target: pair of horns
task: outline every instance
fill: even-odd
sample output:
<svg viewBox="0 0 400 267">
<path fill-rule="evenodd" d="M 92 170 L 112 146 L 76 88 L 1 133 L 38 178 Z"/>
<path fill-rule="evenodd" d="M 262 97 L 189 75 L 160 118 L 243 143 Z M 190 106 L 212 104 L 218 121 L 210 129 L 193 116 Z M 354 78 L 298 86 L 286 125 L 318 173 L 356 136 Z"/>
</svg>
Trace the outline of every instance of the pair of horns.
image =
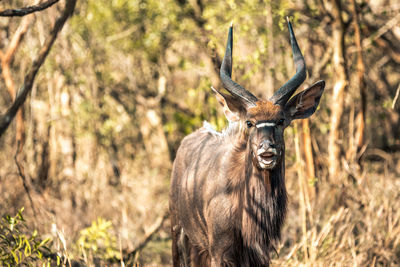
<svg viewBox="0 0 400 267">
<path fill-rule="evenodd" d="M 304 81 L 306 77 L 306 68 L 305 61 L 296 40 L 291 23 L 287 18 L 294 63 L 296 68 L 296 74 L 280 88 L 274 94 L 270 99 L 273 103 L 284 106 L 286 103 L 296 90 Z M 232 53 L 233 31 L 233 26 L 231 25 L 229 29 L 226 51 L 222 63 L 220 70 L 220 77 L 224 87 L 233 97 L 238 98 L 245 103 L 248 107 L 255 106 L 255 104 L 258 100 L 257 97 L 235 82 L 231 79 L 232 69 Z"/>
</svg>

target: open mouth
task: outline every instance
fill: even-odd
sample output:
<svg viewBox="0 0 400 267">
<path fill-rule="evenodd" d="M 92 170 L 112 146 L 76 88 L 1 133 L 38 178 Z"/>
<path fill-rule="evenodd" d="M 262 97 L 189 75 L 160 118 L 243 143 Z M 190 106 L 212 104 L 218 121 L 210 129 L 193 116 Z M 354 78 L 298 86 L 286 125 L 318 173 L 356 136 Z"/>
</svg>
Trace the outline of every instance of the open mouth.
<svg viewBox="0 0 400 267">
<path fill-rule="evenodd" d="M 277 153 L 276 149 L 270 149 L 266 150 L 262 148 L 257 151 L 257 157 L 260 167 L 264 169 L 267 168 L 272 168 L 275 166 L 277 159 Z"/>
</svg>

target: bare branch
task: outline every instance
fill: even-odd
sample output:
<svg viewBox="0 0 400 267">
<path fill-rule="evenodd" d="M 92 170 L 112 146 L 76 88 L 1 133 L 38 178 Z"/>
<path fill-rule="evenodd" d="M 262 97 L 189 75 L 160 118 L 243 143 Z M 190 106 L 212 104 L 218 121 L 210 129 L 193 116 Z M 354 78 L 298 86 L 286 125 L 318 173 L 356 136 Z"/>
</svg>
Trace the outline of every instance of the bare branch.
<svg viewBox="0 0 400 267">
<path fill-rule="evenodd" d="M 169 217 L 169 213 L 167 211 L 163 216 L 158 218 L 156 222 L 153 226 L 152 228 L 154 228 L 147 234 L 146 234 L 142 241 L 140 241 L 138 245 L 130 252 L 124 257 L 124 261 L 127 261 L 135 256 L 137 252 L 144 248 L 147 244 L 162 227 L 167 218 Z"/>
<path fill-rule="evenodd" d="M 35 220 L 37 220 L 37 215 L 35 207 L 30 193 L 30 186 L 28 186 L 28 182 L 26 178 L 24 169 L 22 165 L 19 161 L 18 159 L 19 147 L 20 147 L 18 143 L 16 152 L 14 156 L 14 160 L 17 166 L 19 175 L 21 177 L 23 186 L 26 192 L 32 208 Z"/>
<path fill-rule="evenodd" d="M 400 82 L 397 88 L 395 96 L 392 103 L 392 109 L 396 108 L 395 107 L 395 105 L 399 97 L 400 91 Z"/>
<path fill-rule="evenodd" d="M 389 31 L 399 23 L 400 19 L 400 13 L 385 23 L 382 27 L 378 29 L 375 33 L 371 34 L 369 38 L 365 38 L 362 42 L 362 48 L 364 49 L 368 47 L 374 43 L 376 41 L 383 35 L 387 32 Z M 351 49 L 349 49 L 348 53 L 352 53 L 357 52 L 359 48 L 358 47 L 354 47 Z"/>
<path fill-rule="evenodd" d="M 75 7 L 76 0 L 67 0 L 65 9 L 61 16 L 57 20 L 54 25 L 54 26 L 46 40 L 37 57 L 33 62 L 31 69 L 25 77 L 24 82 L 18 93 L 17 97 L 12 105 L 7 111 L 4 116 L 0 117 L 0 138 L 14 118 L 17 112 L 20 107 L 25 101 L 29 92 L 30 92 L 33 86 L 34 80 L 38 71 L 45 60 L 53 44 L 56 39 L 59 32 L 60 32 L 69 16 L 71 16 Z"/>
<path fill-rule="evenodd" d="M 60 0 L 49 0 L 45 2 L 40 4 L 30 6 L 21 8 L 19 9 L 8 9 L 1 11 L 0 12 L 0 16 L 8 17 L 19 16 L 23 16 L 39 11 L 41 11 L 50 7 L 59 1 Z"/>
<path fill-rule="evenodd" d="M 13 102 L 15 100 L 16 96 L 15 84 L 11 72 L 11 65 L 15 54 L 20 45 L 23 38 L 31 24 L 35 16 L 31 15 L 23 18 L 18 28 L 12 37 L 8 47 L 3 55 L 1 52 L 0 56 L 2 69 L 2 74 L 4 81 L 6 87 L 9 93 Z M 25 136 L 24 113 L 22 108 L 16 113 L 16 132 L 15 139 L 17 144 L 19 144 L 18 150 L 21 152 L 25 142 Z M 34 4 L 39 3 L 40 0 L 36 0 Z"/>
</svg>

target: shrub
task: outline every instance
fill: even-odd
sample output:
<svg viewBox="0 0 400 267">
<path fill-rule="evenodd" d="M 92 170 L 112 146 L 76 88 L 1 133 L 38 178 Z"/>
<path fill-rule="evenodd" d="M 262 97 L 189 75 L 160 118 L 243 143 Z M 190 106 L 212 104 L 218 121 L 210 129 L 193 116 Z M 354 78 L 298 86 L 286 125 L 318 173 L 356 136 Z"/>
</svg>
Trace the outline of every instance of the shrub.
<svg viewBox="0 0 400 267">
<path fill-rule="evenodd" d="M 106 259 L 110 260 L 115 259 L 119 256 L 119 252 L 117 248 L 117 244 L 115 236 L 110 232 L 112 228 L 112 222 L 98 217 L 97 221 L 93 221 L 90 227 L 81 230 L 79 238 L 77 242 L 79 247 L 83 253 L 89 256 L 89 258 L 95 258 Z"/>
<path fill-rule="evenodd" d="M 24 208 L 21 208 L 17 214 L 13 217 L 6 215 L 1 218 L 0 227 L 0 266 L 9 266 L 22 265 L 33 266 L 34 262 L 36 267 L 40 263 L 44 266 L 50 266 L 50 258 L 46 258 L 46 255 L 50 255 L 51 252 L 49 246 L 51 242 L 50 238 L 43 239 L 39 236 L 37 231 L 35 229 L 32 234 L 28 229 L 26 222 L 22 214 Z"/>
</svg>

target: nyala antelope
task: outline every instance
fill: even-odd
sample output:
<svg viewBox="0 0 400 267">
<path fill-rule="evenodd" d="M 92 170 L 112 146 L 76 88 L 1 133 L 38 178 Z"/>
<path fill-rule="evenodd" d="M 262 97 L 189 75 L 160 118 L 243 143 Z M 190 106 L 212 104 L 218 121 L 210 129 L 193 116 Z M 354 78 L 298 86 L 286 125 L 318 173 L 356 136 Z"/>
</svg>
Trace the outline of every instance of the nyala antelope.
<svg viewBox="0 0 400 267">
<path fill-rule="evenodd" d="M 229 30 L 225 55 L 220 70 L 220 76 L 224 90 L 213 89 L 230 125 L 221 133 L 212 130 L 207 125 L 184 138 L 177 152 L 173 167 L 170 194 L 170 201 L 173 266 L 269 266 L 270 260 L 269 253 L 275 242 L 279 240 L 282 226 L 285 218 L 287 206 L 287 194 L 285 184 L 285 156 L 284 129 L 295 119 L 306 119 L 314 113 L 318 105 L 325 86 L 325 81 L 318 81 L 307 89 L 291 97 L 306 78 L 306 68 L 305 61 L 298 46 L 290 21 L 288 26 L 296 74 L 267 100 L 261 100 L 231 79 L 232 67 L 232 25 Z"/>
</svg>

